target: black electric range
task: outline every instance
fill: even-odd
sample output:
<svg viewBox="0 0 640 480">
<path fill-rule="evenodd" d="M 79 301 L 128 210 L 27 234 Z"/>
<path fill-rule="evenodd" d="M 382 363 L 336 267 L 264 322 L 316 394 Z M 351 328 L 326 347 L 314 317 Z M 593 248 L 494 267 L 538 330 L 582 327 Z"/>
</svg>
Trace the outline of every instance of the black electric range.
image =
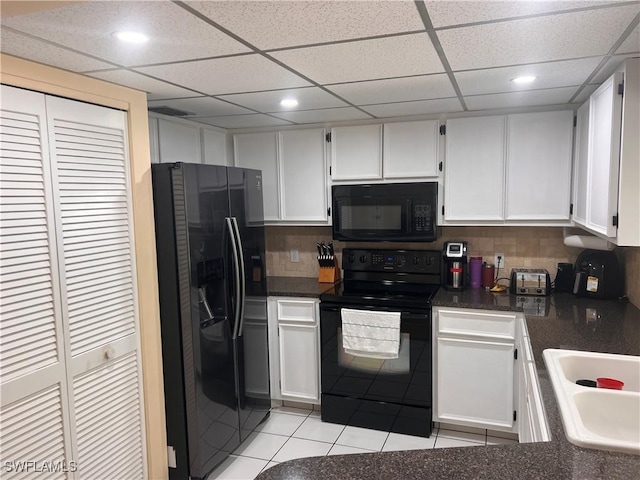
<svg viewBox="0 0 640 480">
<path fill-rule="evenodd" d="M 429 436 L 432 430 L 432 382 L 431 301 L 440 286 L 441 252 L 435 251 L 344 249 L 342 262 L 344 280 L 338 288 L 320 296 L 322 421 L 358 426 L 400 433 Z M 350 354 L 343 346 L 342 309 L 381 312 L 400 312 L 400 339 L 397 358 L 383 359 Z"/>
</svg>

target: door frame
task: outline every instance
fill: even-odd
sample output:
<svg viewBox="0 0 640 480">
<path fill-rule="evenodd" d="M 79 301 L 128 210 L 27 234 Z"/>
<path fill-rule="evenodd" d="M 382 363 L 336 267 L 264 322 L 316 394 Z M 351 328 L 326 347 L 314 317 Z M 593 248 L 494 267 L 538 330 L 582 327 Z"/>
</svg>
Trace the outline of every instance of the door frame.
<svg viewBox="0 0 640 480">
<path fill-rule="evenodd" d="M 140 330 L 140 347 L 145 419 L 147 474 L 151 479 L 168 479 L 167 449 L 160 327 L 154 220 L 151 174 L 150 149 L 146 93 L 100 80 L 0 53 L 0 80 L 3 84 L 122 110 L 127 114 L 133 219 Z"/>
</svg>

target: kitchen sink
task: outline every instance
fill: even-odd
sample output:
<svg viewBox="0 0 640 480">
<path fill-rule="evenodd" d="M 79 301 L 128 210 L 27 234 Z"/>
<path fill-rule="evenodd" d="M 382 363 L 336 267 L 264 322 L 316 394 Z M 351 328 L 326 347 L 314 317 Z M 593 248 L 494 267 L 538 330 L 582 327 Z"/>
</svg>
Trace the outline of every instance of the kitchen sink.
<svg viewBox="0 0 640 480">
<path fill-rule="evenodd" d="M 558 403 L 566 435 L 570 443 L 583 447 L 624 452 L 640 455 L 640 357 L 635 356 L 567 350 L 547 349 L 542 353 L 549 373 Z M 575 384 L 576 380 L 587 379 L 594 380 L 599 377 L 615 378 L 624 382 L 623 390 L 612 390 L 587 387 Z"/>
</svg>

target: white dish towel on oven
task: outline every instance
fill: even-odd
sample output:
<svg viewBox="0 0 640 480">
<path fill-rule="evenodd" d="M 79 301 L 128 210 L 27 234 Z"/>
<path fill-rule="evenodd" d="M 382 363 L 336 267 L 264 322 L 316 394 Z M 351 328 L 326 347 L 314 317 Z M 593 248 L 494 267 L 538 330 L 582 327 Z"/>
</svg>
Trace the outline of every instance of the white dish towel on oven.
<svg viewBox="0 0 640 480">
<path fill-rule="evenodd" d="M 355 356 L 374 358 L 391 359 L 398 358 L 400 342 L 400 312 L 386 312 L 348 309 L 344 308 L 341 310 L 342 330 L 342 341 L 345 352 Z"/>
</svg>

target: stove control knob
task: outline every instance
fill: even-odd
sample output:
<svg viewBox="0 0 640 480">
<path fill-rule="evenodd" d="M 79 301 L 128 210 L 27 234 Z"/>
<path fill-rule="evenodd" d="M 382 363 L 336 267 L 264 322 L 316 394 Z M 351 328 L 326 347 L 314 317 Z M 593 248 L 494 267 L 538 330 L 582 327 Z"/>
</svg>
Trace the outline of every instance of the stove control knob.
<svg viewBox="0 0 640 480">
<path fill-rule="evenodd" d="M 354 263 L 355 259 L 355 256 L 353 254 L 349 254 L 347 257 L 348 262 L 350 263 Z"/>
<path fill-rule="evenodd" d="M 360 262 L 362 263 L 366 263 L 367 261 L 367 257 L 366 255 L 362 255 L 361 257 L 360 255 Z"/>
<path fill-rule="evenodd" d="M 414 256 L 413 259 L 413 263 L 414 265 L 418 265 L 420 262 L 420 257 L 416 256 Z"/>
<path fill-rule="evenodd" d="M 432 263 L 432 257 L 426 257 L 425 261 L 426 265 L 431 265 Z"/>
</svg>

